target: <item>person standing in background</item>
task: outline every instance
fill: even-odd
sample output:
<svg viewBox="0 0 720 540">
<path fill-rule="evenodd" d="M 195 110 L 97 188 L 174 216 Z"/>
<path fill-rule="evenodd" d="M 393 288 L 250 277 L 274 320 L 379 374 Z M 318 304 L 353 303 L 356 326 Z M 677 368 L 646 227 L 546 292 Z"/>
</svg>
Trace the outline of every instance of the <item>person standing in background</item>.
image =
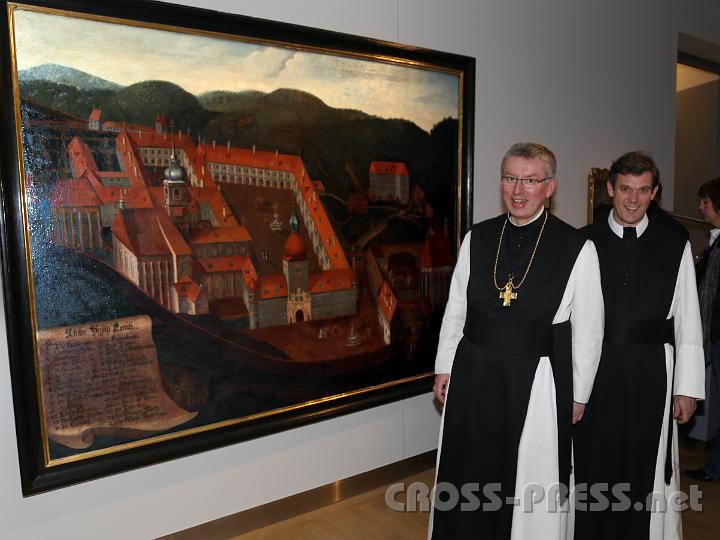
<svg viewBox="0 0 720 540">
<path fill-rule="evenodd" d="M 700 199 L 699 210 L 703 216 L 713 227 L 710 233 L 710 242 L 696 267 L 706 361 L 706 365 L 712 365 L 712 380 L 714 385 L 716 400 L 720 389 L 720 302 L 718 285 L 720 280 L 720 242 L 716 241 L 720 233 L 720 177 L 703 184 L 697 192 Z M 705 465 L 697 469 L 685 470 L 685 475 L 694 480 L 709 482 L 720 480 L 720 426 L 718 426 L 711 448 L 708 460 Z"/>
</svg>

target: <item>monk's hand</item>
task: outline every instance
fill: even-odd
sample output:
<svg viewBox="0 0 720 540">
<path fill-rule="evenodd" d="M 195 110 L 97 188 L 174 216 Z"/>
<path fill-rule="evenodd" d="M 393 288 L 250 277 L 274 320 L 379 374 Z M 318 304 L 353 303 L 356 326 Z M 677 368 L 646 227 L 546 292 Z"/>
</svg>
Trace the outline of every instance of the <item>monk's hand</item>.
<svg viewBox="0 0 720 540">
<path fill-rule="evenodd" d="M 689 421 L 696 409 L 697 401 L 695 398 L 679 395 L 674 397 L 673 417 L 676 419 L 678 424 L 683 424 Z"/>
<path fill-rule="evenodd" d="M 436 374 L 435 381 L 433 390 L 436 398 L 441 404 L 444 404 L 446 399 L 447 389 L 450 377 L 450 374 Z"/>
<path fill-rule="evenodd" d="M 583 417 L 585 408 L 585 404 L 576 402 L 573 402 L 572 424 L 577 424 Z"/>
</svg>

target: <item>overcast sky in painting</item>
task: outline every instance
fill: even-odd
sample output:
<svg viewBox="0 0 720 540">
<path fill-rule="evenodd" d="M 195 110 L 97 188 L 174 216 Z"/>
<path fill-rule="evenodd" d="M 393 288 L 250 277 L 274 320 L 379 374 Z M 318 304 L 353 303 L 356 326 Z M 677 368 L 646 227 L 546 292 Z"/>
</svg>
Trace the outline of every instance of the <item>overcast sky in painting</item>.
<svg viewBox="0 0 720 540">
<path fill-rule="evenodd" d="M 357 109 L 385 118 L 406 118 L 426 130 L 445 117 L 458 117 L 458 77 L 450 74 L 389 64 L 252 44 L 245 42 L 120 25 L 18 10 L 15 14 L 17 60 L 19 69 L 50 63 L 65 65 L 122 85 L 128 85 L 146 80 L 166 80 L 177 84 L 195 95 L 212 90 L 255 90 L 270 92 L 279 88 L 295 88 L 314 94 L 332 107 Z"/>
</svg>

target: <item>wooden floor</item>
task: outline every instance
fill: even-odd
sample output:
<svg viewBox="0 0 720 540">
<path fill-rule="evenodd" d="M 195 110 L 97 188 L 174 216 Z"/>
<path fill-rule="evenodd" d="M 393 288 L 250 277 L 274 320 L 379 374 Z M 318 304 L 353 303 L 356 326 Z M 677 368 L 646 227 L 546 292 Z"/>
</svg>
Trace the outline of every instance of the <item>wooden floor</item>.
<svg viewBox="0 0 720 540">
<path fill-rule="evenodd" d="M 425 539 L 429 514 L 425 512 L 400 512 L 390 509 L 385 502 L 386 486 L 239 536 L 233 540 L 418 540 Z M 720 483 L 700 483 L 699 488 L 703 493 L 701 512 L 687 510 L 683 515 L 684 540 L 717 540 L 720 536 Z M 706 456 L 701 450 L 683 449 L 681 459 L 683 468 L 697 468 L 705 462 Z M 433 469 L 401 480 L 406 485 L 419 481 L 431 485 L 434 475 Z M 689 487 L 687 480 L 683 475 L 682 490 L 688 494 Z"/>
<path fill-rule="evenodd" d="M 385 494 L 387 485 L 351 498 L 233 538 L 233 540 L 416 540 L 426 538 L 429 512 L 400 512 L 390 509 L 385 502 Z M 400 481 L 407 485 L 419 481 L 431 486 L 434 479 L 434 470 L 427 471 Z M 398 496 L 397 501 L 403 501 L 402 497 Z"/>
</svg>

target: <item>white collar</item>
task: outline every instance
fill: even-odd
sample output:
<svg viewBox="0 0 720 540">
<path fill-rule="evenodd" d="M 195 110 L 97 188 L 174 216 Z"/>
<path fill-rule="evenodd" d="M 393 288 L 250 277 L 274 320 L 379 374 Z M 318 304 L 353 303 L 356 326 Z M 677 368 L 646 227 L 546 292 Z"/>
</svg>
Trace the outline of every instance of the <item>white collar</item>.
<svg viewBox="0 0 720 540">
<path fill-rule="evenodd" d="M 528 225 L 533 222 L 537 220 L 543 213 L 545 210 L 544 205 L 539 212 L 529 221 L 526 223 L 522 225 L 518 225 L 515 221 L 512 215 L 508 212 L 508 218 L 510 222 L 514 225 L 518 227 L 522 227 Z"/>
<path fill-rule="evenodd" d="M 720 233 L 720 228 L 712 228 L 710 232 L 710 236 L 709 245 L 713 245 L 713 244 Z"/>
<path fill-rule="evenodd" d="M 623 232 L 624 227 L 615 221 L 613 217 L 614 212 L 614 208 L 609 214 L 608 219 L 608 223 L 611 230 L 618 236 L 622 239 L 624 231 Z M 636 226 L 636 233 L 638 238 L 644 233 L 647 228 L 649 221 L 646 213 Z"/>
</svg>

